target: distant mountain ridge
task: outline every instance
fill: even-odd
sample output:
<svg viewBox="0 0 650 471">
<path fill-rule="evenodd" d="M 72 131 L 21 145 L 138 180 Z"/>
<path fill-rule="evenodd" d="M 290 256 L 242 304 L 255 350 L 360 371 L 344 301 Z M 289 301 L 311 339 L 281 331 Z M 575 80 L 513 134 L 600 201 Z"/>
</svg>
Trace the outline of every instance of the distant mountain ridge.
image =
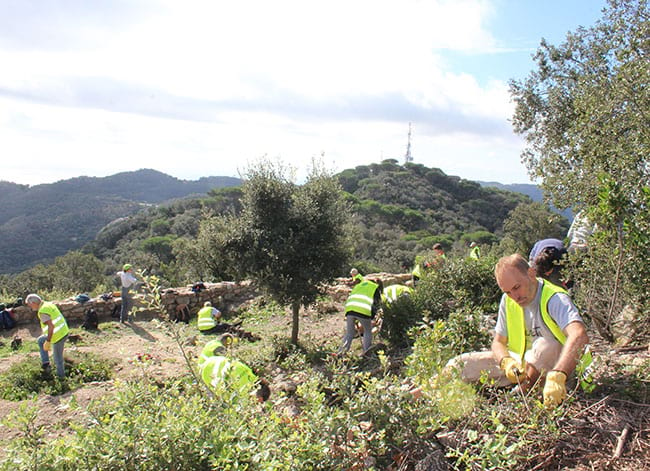
<svg viewBox="0 0 650 471">
<path fill-rule="evenodd" d="M 39 263 L 47 262 L 72 250 L 80 249 L 96 238 L 100 230 L 113 221 L 138 213 L 146 207 L 192 196 L 203 196 L 212 189 L 241 186 L 242 179 L 219 176 L 204 177 L 194 181 L 181 180 L 150 168 L 132 172 L 123 172 L 107 177 L 92 177 L 82 176 L 53 183 L 30 186 L 0 181 L 0 229 L 3 235 L 0 239 L 0 273 L 16 273 Z M 542 201 L 542 191 L 537 185 L 527 184 L 504 185 L 497 182 L 472 182 L 444 174 L 438 169 L 430 169 L 420 166 L 412 166 L 410 178 L 395 162 L 388 161 L 381 164 L 347 170 L 339 174 L 342 181 L 354 182 L 355 188 L 345 188 L 360 198 L 392 205 L 399 204 L 395 192 L 400 193 L 404 206 L 426 211 L 430 206 L 449 211 L 462 211 L 463 215 L 443 216 L 438 210 L 436 223 L 439 227 L 457 225 L 477 230 L 482 226 L 490 229 L 492 214 L 485 206 L 507 209 L 502 203 L 483 201 L 483 199 L 494 199 L 496 195 L 479 191 L 480 186 L 497 188 L 525 195 L 536 201 Z M 464 203 L 455 199 L 462 194 L 469 198 Z M 377 179 L 368 177 L 380 170 Z M 366 204 L 366 210 L 372 211 L 375 206 Z"/>
<path fill-rule="evenodd" d="M 538 185 L 530 184 L 504 184 L 497 182 L 489 182 L 477 181 L 481 186 L 488 187 L 492 187 L 523 194 L 529 196 L 533 201 L 540 202 L 544 202 L 544 194 L 542 190 Z M 569 209 L 559 211 L 551 205 L 551 209 L 561 214 L 571 221 L 573 218 L 573 212 Z"/>
<path fill-rule="evenodd" d="M 533 201 L 542 202 L 543 200 L 543 192 L 539 186 L 534 184 L 504 184 L 497 182 L 490 181 L 492 182 L 477 181 L 481 186 L 488 187 L 492 187 L 514 192 L 524 194 L 530 197 Z"/>
<path fill-rule="evenodd" d="M 219 176 L 201 178 L 195 181 L 181 180 L 152 169 L 142 169 L 137 171 L 123 172 L 107 177 L 79 177 L 46 184 L 31 186 L 0 181 L 0 273 L 18 272 L 41 261 L 47 261 L 81 247 L 93 239 L 100 229 L 115 219 L 133 214 L 145 206 L 194 195 L 203 195 L 213 188 L 239 186 L 242 182 L 238 178 Z"/>
</svg>

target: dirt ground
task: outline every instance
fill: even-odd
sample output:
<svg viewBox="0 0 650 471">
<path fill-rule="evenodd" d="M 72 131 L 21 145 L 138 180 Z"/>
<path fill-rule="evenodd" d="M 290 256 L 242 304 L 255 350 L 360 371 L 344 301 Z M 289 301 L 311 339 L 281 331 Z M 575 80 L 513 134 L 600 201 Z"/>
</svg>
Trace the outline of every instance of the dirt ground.
<svg viewBox="0 0 650 471">
<path fill-rule="evenodd" d="M 78 389 L 59 396 L 41 395 L 34 402 L 39 411 L 37 425 L 43 425 L 48 438 L 62 434 L 69 423 L 89 423 L 92 419 L 87 411 L 88 405 L 95 400 L 107 401 L 116 390 L 115 382 L 140 378 L 143 374 L 158 378 L 178 377 L 189 372 L 178 345 L 159 321 L 142 320 L 123 326 L 113 322 L 101 323 L 98 332 L 73 331 L 81 337 L 66 344 L 66 354 L 90 352 L 114 362 L 114 378 L 110 381 L 89 383 Z M 650 408 L 646 401 L 642 404 L 611 400 L 606 397 L 589 405 L 575 403 L 572 408 L 580 408 L 575 417 L 588 417 L 589 426 L 581 423 L 569 424 L 575 431 L 573 444 L 559 444 L 564 447 L 562 454 L 578 453 L 574 463 L 579 463 L 589 456 L 587 467 L 573 466 L 569 469 L 612 469 L 611 453 L 603 451 L 603 441 L 608 442 L 607 449 L 616 447 L 615 440 L 627 424 L 631 427 L 627 445 L 637 451 L 650 449 L 648 441 Z M 300 339 L 304 341 L 331 346 L 337 346 L 345 329 L 341 306 L 330 306 L 326 313 L 304 312 L 301 316 Z M 291 316 L 287 314 L 248 325 L 244 322 L 245 329 L 262 336 L 290 334 Z M 610 362 L 616 359 L 619 365 L 643 364 L 650 356 L 648 349 L 612 354 L 611 346 L 597 345 L 598 351 Z M 2 331 L 1 340 L 9 343 L 14 336 L 20 336 L 25 343 L 34 342 L 40 333 L 38 325 L 21 326 L 9 332 Z M 195 357 L 205 342 L 201 335 L 190 330 L 185 337 L 184 348 L 190 356 Z M 12 364 L 27 357 L 39 357 L 37 352 L 15 354 L 0 360 L 0 375 L 8 370 Z M 0 399 L 0 419 L 19 408 L 20 403 Z M 18 432 L 0 424 L 0 442 L 16 437 Z M 637 455 L 621 469 L 650 469 L 639 464 L 645 460 Z M 282 378 L 270 378 L 272 382 L 279 382 Z M 549 456 L 561 452 L 549 450 Z M 356 349 L 359 342 L 355 340 Z"/>
<path fill-rule="evenodd" d="M 145 375 L 156 378 L 171 378 L 188 374 L 188 367 L 177 342 L 160 322 L 143 320 L 124 325 L 114 322 L 100 323 L 98 331 L 90 332 L 79 330 L 72 331 L 80 339 L 67 340 L 63 356 L 68 356 L 73 352 L 90 352 L 114 362 L 114 378 L 104 382 L 87 383 L 82 387 L 59 396 L 40 395 L 35 403 L 39 410 L 37 424 L 54 434 L 68 423 L 89 421 L 91 417 L 85 411 L 93 400 L 106 400 L 116 390 L 115 382 L 139 378 Z M 301 317 L 300 339 L 312 337 L 321 342 L 338 342 L 344 329 L 344 322 L 341 314 L 316 315 L 306 311 Z M 8 344 L 16 336 L 21 338 L 24 343 L 35 342 L 40 333 L 40 326 L 34 325 L 21 325 L 10 331 L 1 331 L 0 340 Z M 290 333 L 291 317 L 287 315 L 265 321 L 263 328 L 265 333 Z M 183 345 L 186 352 L 193 362 L 205 342 L 197 330 L 195 336 L 190 328 Z M 27 357 L 38 358 L 38 352 L 15 354 L 0 360 L 0 375 L 16 363 Z M 0 418 L 4 418 L 23 403 L 32 401 L 11 401 L 0 399 Z M 0 424 L 0 443 L 15 436 L 17 432 Z M 248 326 L 244 322 L 245 329 L 257 334 L 255 326 Z M 71 407 L 71 403 L 75 403 L 80 407 Z"/>
</svg>

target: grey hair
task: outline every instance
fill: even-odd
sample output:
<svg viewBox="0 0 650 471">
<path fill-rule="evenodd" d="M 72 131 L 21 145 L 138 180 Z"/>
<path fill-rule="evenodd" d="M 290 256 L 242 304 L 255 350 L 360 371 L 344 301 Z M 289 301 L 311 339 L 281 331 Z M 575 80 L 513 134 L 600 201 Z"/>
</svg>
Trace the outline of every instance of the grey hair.
<svg viewBox="0 0 650 471">
<path fill-rule="evenodd" d="M 42 301 L 42 298 L 36 294 L 32 293 L 33 294 L 29 294 L 25 299 L 25 303 L 28 304 L 35 303 L 39 303 L 39 305 Z"/>
</svg>

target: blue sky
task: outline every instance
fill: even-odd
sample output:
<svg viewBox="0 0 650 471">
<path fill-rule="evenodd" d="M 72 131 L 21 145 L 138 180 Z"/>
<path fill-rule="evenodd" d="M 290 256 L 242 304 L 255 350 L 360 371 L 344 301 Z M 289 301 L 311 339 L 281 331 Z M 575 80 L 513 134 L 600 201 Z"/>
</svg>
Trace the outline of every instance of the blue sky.
<svg viewBox="0 0 650 471">
<path fill-rule="evenodd" d="M 523 79 L 534 67 L 531 57 L 543 37 L 555 45 L 580 25 L 590 27 L 601 15 L 605 0 L 331 0 L 324 2 L 297 0 L 218 2 L 210 0 L 20 0 L 0 1 L 0 153 L 3 163 L 0 179 L 31 185 L 80 176 L 103 176 L 150 167 L 185 180 L 210 175 L 236 176 L 262 157 L 277 158 L 295 168 L 298 180 L 316 157 L 334 172 L 391 158 L 404 160 L 409 122 L 412 126 L 412 153 L 415 162 L 472 180 L 524 183 L 530 181 L 519 157 L 524 145 L 521 138 L 513 134 L 509 121 L 513 108 L 506 85 L 509 79 Z"/>
</svg>

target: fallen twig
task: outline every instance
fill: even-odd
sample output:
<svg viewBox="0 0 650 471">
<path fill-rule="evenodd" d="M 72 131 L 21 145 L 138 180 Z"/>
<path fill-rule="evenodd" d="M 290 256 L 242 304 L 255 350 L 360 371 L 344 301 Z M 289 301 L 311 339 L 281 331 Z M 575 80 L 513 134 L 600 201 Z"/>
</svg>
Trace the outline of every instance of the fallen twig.
<svg viewBox="0 0 650 471">
<path fill-rule="evenodd" d="M 629 426 L 626 426 L 622 432 L 618 439 L 616 448 L 613 457 L 615 458 L 619 458 L 621 457 L 630 428 Z"/>
<path fill-rule="evenodd" d="M 632 346 L 622 347 L 612 350 L 612 352 L 617 353 L 628 353 L 646 350 L 648 349 L 648 345 L 645 345 L 641 346 Z"/>
</svg>

